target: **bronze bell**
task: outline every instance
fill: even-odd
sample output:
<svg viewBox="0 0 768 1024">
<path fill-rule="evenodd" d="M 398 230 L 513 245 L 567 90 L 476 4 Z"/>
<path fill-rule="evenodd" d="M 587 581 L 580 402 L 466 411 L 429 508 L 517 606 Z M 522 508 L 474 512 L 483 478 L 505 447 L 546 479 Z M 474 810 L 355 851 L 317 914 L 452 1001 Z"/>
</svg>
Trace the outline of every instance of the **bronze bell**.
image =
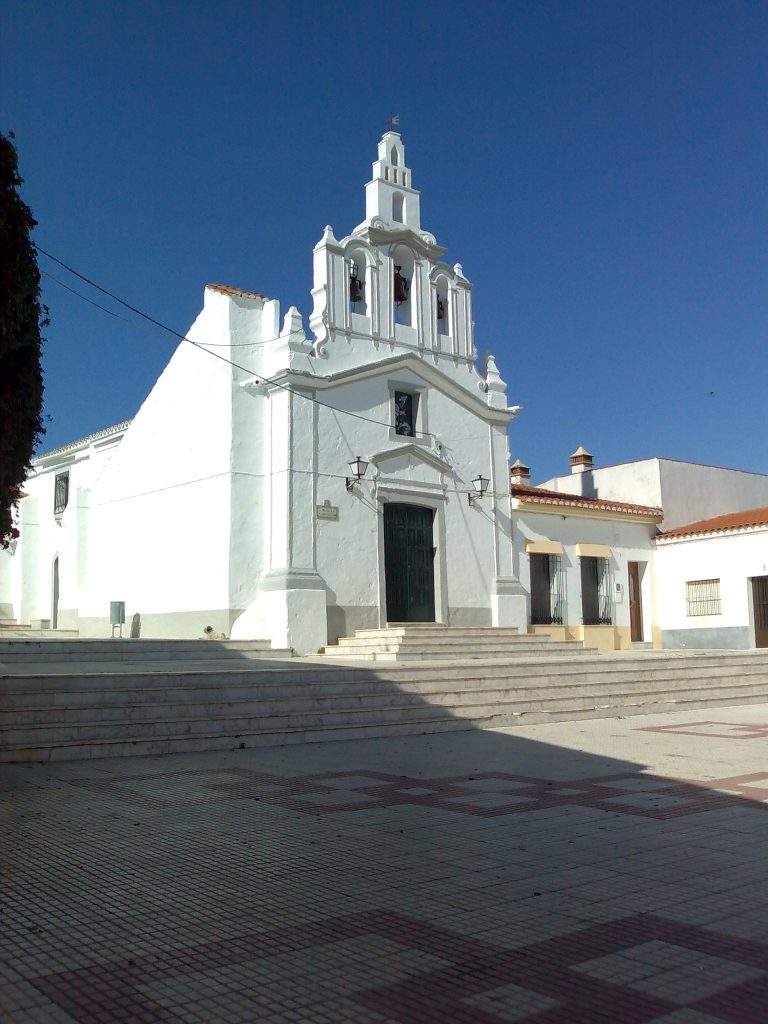
<svg viewBox="0 0 768 1024">
<path fill-rule="evenodd" d="M 394 302 L 399 305 L 408 301 L 410 286 L 410 282 L 401 274 L 402 266 L 396 264 L 394 276 Z"/>
<path fill-rule="evenodd" d="M 437 299 L 437 320 L 445 320 L 445 309 L 444 302 L 438 294 Z"/>
<path fill-rule="evenodd" d="M 358 276 L 358 269 L 357 264 L 352 263 L 350 267 L 349 285 L 350 291 L 350 303 L 363 302 L 365 297 L 364 283 Z"/>
</svg>

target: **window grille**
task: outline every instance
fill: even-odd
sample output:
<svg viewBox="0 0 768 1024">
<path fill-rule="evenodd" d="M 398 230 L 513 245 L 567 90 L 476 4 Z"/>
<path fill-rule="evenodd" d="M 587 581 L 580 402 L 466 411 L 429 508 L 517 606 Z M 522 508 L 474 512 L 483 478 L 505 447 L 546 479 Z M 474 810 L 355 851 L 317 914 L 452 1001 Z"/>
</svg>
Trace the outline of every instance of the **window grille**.
<svg viewBox="0 0 768 1024">
<path fill-rule="evenodd" d="M 582 617 L 584 625 L 611 625 L 613 621 L 612 606 L 612 592 L 609 560 L 605 558 L 593 557 L 584 557 L 580 558 L 581 568 L 582 598 Z"/>
<path fill-rule="evenodd" d="M 69 488 L 69 471 L 56 474 L 55 480 L 54 495 L 54 515 L 62 514 L 68 504 Z"/>
<path fill-rule="evenodd" d="M 686 607 L 688 616 L 696 616 L 717 615 L 721 614 L 720 579 L 703 580 L 686 582 Z"/>
<path fill-rule="evenodd" d="M 394 428 L 396 434 L 406 436 L 416 436 L 415 424 L 417 397 L 413 394 L 401 391 L 394 391 Z"/>
<path fill-rule="evenodd" d="M 566 595 L 565 576 L 562 560 L 559 556 L 540 554 L 530 554 L 531 585 L 531 625 L 541 625 L 564 624 L 566 620 L 565 595 Z"/>
</svg>

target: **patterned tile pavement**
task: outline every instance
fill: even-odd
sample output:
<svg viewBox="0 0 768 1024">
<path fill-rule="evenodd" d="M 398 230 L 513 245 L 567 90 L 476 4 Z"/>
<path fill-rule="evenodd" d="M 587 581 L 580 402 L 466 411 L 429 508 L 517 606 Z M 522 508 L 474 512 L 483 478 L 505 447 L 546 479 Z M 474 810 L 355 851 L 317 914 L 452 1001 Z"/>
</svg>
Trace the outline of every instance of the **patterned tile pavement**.
<svg viewBox="0 0 768 1024">
<path fill-rule="evenodd" d="M 5 1024 L 313 1022 L 320 1024 L 417 1024 L 435 1021 L 457 1024 L 764 1024 L 768 1019 L 768 760 L 762 744 L 742 744 L 741 737 L 768 731 L 768 706 L 721 710 L 716 724 L 706 714 L 573 723 L 518 729 L 145 759 L 134 758 L 0 769 L 0 1020 Z"/>
</svg>

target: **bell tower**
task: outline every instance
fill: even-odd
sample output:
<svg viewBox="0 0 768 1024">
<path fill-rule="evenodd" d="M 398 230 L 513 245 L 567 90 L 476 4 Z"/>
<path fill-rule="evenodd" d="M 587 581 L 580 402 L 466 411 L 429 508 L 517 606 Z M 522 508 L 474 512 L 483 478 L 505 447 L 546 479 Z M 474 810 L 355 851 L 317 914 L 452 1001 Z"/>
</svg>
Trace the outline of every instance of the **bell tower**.
<svg viewBox="0 0 768 1024">
<path fill-rule="evenodd" d="M 386 131 L 378 144 L 378 159 L 372 164 L 372 180 L 366 184 L 366 220 L 379 219 L 388 225 L 403 225 L 415 231 L 420 231 L 420 195 L 412 186 L 412 171 L 406 166 L 404 147 L 400 134 L 393 131 Z"/>
</svg>

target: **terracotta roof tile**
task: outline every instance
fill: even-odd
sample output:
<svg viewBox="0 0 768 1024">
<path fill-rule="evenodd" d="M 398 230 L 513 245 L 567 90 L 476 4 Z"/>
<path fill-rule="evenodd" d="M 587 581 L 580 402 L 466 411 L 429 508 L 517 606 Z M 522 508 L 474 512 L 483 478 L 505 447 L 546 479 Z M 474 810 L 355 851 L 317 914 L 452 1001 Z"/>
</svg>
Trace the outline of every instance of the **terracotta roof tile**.
<svg viewBox="0 0 768 1024">
<path fill-rule="evenodd" d="M 659 534 L 657 540 L 663 540 L 667 538 L 682 537 L 715 532 L 721 532 L 759 526 L 768 526 L 768 507 L 763 507 L 730 513 L 684 525 Z"/>
<path fill-rule="evenodd" d="M 207 288 L 229 296 L 242 296 L 248 298 L 266 299 L 266 295 L 245 289 L 214 283 L 210 283 L 205 286 Z"/>
<path fill-rule="evenodd" d="M 611 500 L 589 497 L 550 490 L 532 485 L 522 484 L 511 484 L 511 492 L 513 496 L 525 501 L 539 504 L 560 505 L 564 506 L 615 512 L 632 516 L 652 516 L 661 519 L 663 515 L 663 510 L 659 508 Z"/>
</svg>

